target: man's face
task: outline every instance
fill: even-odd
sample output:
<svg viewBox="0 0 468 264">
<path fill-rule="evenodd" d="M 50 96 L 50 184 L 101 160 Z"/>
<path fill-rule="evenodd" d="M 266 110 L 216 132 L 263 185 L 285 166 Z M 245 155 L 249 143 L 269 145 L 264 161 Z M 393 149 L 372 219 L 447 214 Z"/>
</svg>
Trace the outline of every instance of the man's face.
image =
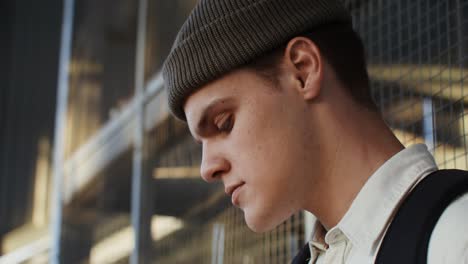
<svg viewBox="0 0 468 264">
<path fill-rule="evenodd" d="M 202 178 L 209 182 L 217 180 L 222 181 L 228 194 L 232 196 L 233 203 L 244 211 L 246 223 L 253 231 L 260 232 L 272 229 L 303 207 L 305 194 L 310 191 L 311 181 L 305 176 L 315 170 L 320 162 L 314 155 L 319 147 L 311 133 L 309 119 L 306 123 L 307 102 L 293 89 L 275 87 L 248 69 L 238 69 L 204 86 L 189 97 L 184 107 L 190 131 L 196 140 L 202 143 L 203 148 L 201 170 Z"/>
</svg>

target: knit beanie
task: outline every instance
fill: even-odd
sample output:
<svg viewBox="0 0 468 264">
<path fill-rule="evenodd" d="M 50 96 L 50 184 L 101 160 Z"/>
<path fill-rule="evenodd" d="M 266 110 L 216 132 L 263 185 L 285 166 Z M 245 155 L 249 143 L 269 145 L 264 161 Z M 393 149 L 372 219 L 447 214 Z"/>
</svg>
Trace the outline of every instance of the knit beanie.
<svg viewBox="0 0 468 264">
<path fill-rule="evenodd" d="M 181 120 L 186 119 L 183 107 L 186 100 L 192 93 L 202 86 L 239 67 L 244 65 L 282 45 L 292 38 L 315 28 L 321 25 L 336 22 L 350 22 L 351 18 L 341 0 L 200 0 L 192 11 L 180 30 L 169 54 L 163 65 L 163 77 L 168 93 L 168 104 L 173 114 Z"/>
</svg>

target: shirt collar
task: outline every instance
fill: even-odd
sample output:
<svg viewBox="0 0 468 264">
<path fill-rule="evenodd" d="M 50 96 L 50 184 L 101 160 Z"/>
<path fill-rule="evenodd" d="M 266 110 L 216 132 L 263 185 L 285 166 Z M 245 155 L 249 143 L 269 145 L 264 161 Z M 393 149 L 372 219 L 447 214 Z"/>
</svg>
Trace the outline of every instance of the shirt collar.
<svg viewBox="0 0 468 264">
<path fill-rule="evenodd" d="M 395 210 L 409 191 L 425 176 L 431 172 L 437 170 L 437 167 L 434 159 L 424 144 L 416 144 L 402 150 L 393 156 L 388 160 L 372 174 L 360 191 L 352 203 L 350 207 L 337 226 L 329 230 L 325 238 L 326 242 L 337 233 L 343 234 L 347 237 L 354 247 L 367 251 L 371 254 L 375 251 L 384 233 Z M 316 236 L 316 230 L 320 224 L 317 220 L 314 224 L 312 235 L 312 241 Z"/>
<path fill-rule="evenodd" d="M 327 232 L 321 223 L 314 217 L 312 224 L 312 230 L 308 244 L 311 256 L 310 259 L 313 259 L 312 263 L 315 263 L 314 262 L 320 253 L 321 252 L 326 251 L 328 247 L 326 243 L 324 242 L 324 238 Z"/>
</svg>

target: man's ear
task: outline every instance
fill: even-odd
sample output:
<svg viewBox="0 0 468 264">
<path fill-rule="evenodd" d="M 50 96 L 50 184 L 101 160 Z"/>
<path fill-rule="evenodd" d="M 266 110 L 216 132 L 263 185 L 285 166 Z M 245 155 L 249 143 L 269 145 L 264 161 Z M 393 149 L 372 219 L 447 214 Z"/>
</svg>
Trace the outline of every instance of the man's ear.
<svg viewBox="0 0 468 264">
<path fill-rule="evenodd" d="M 320 52 L 317 46 L 310 39 L 303 37 L 295 37 L 288 42 L 285 52 L 285 63 L 293 75 L 294 80 L 294 84 L 298 91 L 303 95 L 304 99 L 309 100 L 316 98 L 319 95 L 322 84 L 323 76 L 323 64 Z"/>
</svg>

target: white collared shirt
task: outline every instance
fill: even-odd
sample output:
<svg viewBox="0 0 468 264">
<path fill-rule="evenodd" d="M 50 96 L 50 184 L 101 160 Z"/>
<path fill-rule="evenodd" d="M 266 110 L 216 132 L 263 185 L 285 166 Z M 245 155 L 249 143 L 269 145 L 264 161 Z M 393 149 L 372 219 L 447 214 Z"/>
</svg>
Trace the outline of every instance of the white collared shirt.
<svg viewBox="0 0 468 264">
<path fill-rule="evenodd" d="M 424 144 L 416 144 L 401 151 L 388 160 L 369 178 L 352 203 L 349 209 L 338 224 L 327 232 L 319 221 L 315 221 L 309 244 L 311 255 L 310 264 L 366 264 L 374 263 L 378 249 L 394 213 L 409 191 L 426 176 L 437 169 L 436 163 Z M 438 264 L 442 263 L 455 264 L 468 264 L 468 194 L 464 194 L 447 207 L 435 227 L 431 237 L 428 252 L 428 264 Z"/>
</svg>

